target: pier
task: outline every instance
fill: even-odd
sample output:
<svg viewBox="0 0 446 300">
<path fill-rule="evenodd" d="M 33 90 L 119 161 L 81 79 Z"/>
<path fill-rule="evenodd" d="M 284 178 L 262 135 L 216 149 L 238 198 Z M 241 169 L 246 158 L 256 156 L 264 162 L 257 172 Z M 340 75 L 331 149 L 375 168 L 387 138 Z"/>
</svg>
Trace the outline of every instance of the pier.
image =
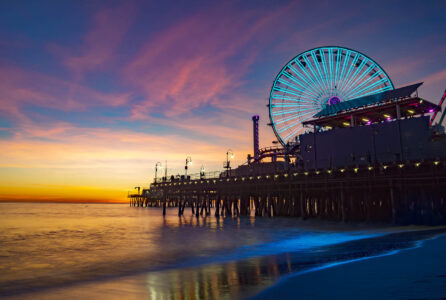
<svg viewBox="0 0 446 300">
<path fill-rule="evenodd" d="M 303 219 L 318 219 L 349 222 L 378 222 L 400 224 L 446 224 L 446 161 L 442 160 L 349 168 L 303 171 L 291 171 L 249 176 L 238 176 L 195 179 L 174 179 L 152 184 L 149 190 L 143 190 L 141 194 L 129 195 L 130 205 L 141 207 L 160 207 L 165 215 L 167 208 L 176 208 L 180 217 L 188 208 L 194 216 L 214 214 L 216 216 L 280 216 L 299 217 Z"/>
<path fill-rule="evenodd" d="M 249 154 L 246 163 L 232 170 L 229 161 L 230 150 L 226 153 L 225 172 L 187 176 L 187 170 L 191 157 L 186 158 L 185 176 L 156 178 L 157 164 L 155 168 L 155 179 L 150 188 L 129 196 L 131 206 L 144 207 L 161 207 L 165 216 L 167 208 L 176 207 L 180 217 L 189 209 L 193 215 L 237 216 L 294 217 L 349 222 L 375 222 L 399 224 L 446 224 L 446 135 L 442 123 L 446 115 L 445 109 L 436 124 L 436 118 L 446 98 L 446 90 L 437 104 L 420 97 L 417 91 L 422 82 L 394 89 L 392 81 L 380 66 L 361 53 L 341 47 L 321 47 L 304 52 L 289 61 L 277 76 L 272 87 L 268 107 L 271 126 L 276 136 L 278 146 L 259 148 L 259 115 L 253 115 L 253 155 Z M 325 61 L 336 67 L 336 72 L 340 71 L 341 78 L 309 72 Z"/>
</svg>

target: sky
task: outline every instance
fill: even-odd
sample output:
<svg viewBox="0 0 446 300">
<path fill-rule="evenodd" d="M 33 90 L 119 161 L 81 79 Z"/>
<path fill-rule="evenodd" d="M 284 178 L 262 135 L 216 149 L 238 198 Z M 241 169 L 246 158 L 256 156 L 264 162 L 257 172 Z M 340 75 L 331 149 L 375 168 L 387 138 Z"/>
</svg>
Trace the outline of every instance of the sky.
<svg viewBox="0 0 446 300">
<path fill-rule="evenodd" d="M 426 82 L 419 90 L 420 96 L 437 104 L 446 86 L 446 1 L 141 1 L 33 1 L 5 0 L 0 2 L 0 200 L 65 201 L 98 201 L 113 202 L 126 201 L 127 193 L 137 186 L 148 187 L 154 176 L 155 165 L 159 160 L 165 168 L 166 159 L 169 174 L 183 174 L 186 156 L 191 156 L 193 162 L 188 173 L 197 173 L 203 165 L 206 171 L 221 171 L 228 148 L 234 152 L 233 166 L 244 163 L 248 153 L 252 153 L 252 114 L 260 114 L 260 147 L 270 146 L 275 137 L 269 123 L 267 106 L 270 89 L 276 75 L 285 64 L 299 53 L 318 46 L 341 46 L 355 49 L 374 59 L 388 74 L 396 87 L 422 81 Z"/>
</svg>

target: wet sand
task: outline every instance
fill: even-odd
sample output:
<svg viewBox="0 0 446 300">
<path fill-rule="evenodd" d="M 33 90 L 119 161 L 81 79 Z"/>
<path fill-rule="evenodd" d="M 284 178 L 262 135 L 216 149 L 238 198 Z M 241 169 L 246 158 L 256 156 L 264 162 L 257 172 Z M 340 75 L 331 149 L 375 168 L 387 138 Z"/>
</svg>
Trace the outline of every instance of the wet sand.
<svg viewBox="0 0 446 300">
<path fill-rule="evenodd" d="M 417 247 L 400 251 L 394 254 L 360 260 L 336 265 L 316 271 L 291 275 L 282 279 L 276 284 L 257 295 L 252 299 L 367 299 L 446 299 L 446 234 L 420 243 Z"/>
</svg>

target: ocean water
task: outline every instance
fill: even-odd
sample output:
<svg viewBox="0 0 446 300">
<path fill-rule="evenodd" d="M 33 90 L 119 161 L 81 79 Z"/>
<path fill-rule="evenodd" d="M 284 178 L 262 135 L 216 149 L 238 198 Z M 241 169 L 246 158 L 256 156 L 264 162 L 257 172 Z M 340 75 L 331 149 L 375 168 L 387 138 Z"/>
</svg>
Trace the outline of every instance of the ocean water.
<svg viewBox="0 0 446 300">
<path fill-rule="evenodd" d="M 0 203 L 0 296 L 15 299 L 90 298 L 123 299 L 241 299 L 254 296 L 286 275 L 327 266 L 333 263 L 394 252 L 402 248 L 409 247 L 419 240 L 431 236 L 435 232 L 421 228 L 406 228 L 341 224 L 325 222 L 302 221 L 296 218 L 264 218 L 246 217 L 236 218 L 194 217 L 188 210 L 183 217 L 177 217 L 177 209 L 170 209 L 164 218 L 160 209 L 130 207 L 125 204 L 57 204 L 35 203 Z"/>
</svg>

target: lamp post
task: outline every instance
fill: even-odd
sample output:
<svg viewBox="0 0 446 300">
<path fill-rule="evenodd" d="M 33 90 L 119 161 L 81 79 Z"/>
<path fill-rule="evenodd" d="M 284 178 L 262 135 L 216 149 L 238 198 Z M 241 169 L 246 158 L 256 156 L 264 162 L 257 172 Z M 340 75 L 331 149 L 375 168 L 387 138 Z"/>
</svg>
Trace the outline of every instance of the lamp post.
<svg viewBox="0 0 446 300">
<path fill-rule="evenodd" d="M 192 159 L 189 155 L 186 159 L 185 168 L 185 176 L 187 180 L 187 176 L 188 166 L 192 164 Z"/>
<path fill-rule="evenodd" d="M 201 166 L 200 171 L 200 179 L 204 179 L 205 177 L 205 170 L 204 166 Z"/>
<path fill-rule="evenodd" d="M 155 166 L 155 177 L 154 181 L 156 184 L 157 180 L 157 170 L 160 168 L 162 168 L 161 162 L 157 162 Z"/>
<path fill-rule="evenodd" d="M 134 187 L 135 190 L 136 188 L 138 192 L 138 196 L 140 192 L 140 187 L 138 186 L 139 187 Z"/>
<path fill-rule="evenodd" d="M 228 151 L 227 149 L 226 156 L 226 163 L 225 167 L 227 170 L 227 177 L 229 177 L 229 170 L 231 169 L 230 164 L 230 163 L 229 159 L 233 159 L 234 157 L 234 155 L 231 149 L 229 149 Z"/>
</svg>

